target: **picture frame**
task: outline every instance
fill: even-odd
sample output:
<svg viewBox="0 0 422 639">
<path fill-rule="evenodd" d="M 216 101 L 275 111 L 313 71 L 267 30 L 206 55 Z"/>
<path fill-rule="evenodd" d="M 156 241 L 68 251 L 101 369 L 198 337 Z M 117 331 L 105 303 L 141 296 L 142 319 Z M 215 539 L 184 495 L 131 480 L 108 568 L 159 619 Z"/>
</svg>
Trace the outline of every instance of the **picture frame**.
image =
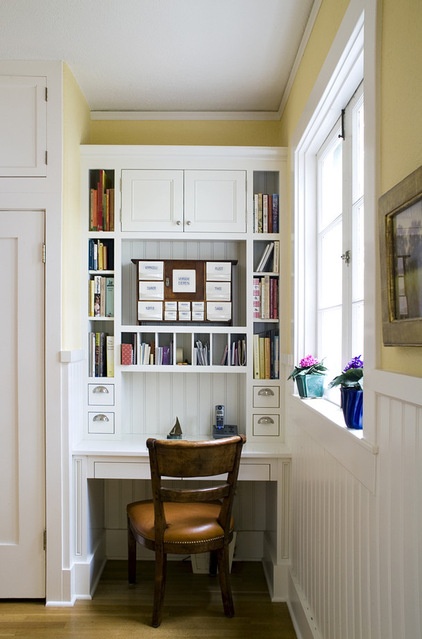
<svg viewBox="0 0 422 639">
<path fill-rule="evenodd" d="M 385 346 L 422 346 L 422 165 L 383 195 L 379 200 L 379 227 L 383 342 Z"/>
</svg>

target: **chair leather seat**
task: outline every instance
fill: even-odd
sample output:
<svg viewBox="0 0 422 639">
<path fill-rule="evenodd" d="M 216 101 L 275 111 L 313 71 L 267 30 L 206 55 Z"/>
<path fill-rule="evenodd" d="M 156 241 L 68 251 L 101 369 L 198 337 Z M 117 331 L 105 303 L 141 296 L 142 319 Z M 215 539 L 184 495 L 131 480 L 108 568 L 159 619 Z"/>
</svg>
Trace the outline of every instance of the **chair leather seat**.
<svg viewBox="0 0 422 639">
<path fill-rule="evenodd" d="M 205 502 L 201 503 L 164 503 L 165 516 L 168 526 L 164 533 L 164 543 L 199 543 L 224 537 L 224 532 L 218 520 L 221 508 L 221 502 Z M 142 537 L 151 541 L 155 541 L 154 514 L 154 506 L 152 500 L 135 502 L 128 506 L 128 513 L 133 529 Z M 230 530 L 233 530 L 234 522 L 232 517 Z"/>
</svg>

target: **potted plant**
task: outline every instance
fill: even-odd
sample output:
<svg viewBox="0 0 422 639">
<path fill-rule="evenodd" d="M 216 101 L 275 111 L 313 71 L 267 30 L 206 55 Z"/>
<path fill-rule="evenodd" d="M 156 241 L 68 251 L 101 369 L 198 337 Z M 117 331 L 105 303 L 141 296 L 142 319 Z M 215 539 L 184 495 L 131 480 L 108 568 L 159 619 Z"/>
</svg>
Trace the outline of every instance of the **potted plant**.
<svg viewBox="0 0 422 639">
<path fill-rule="evenodd" d="M 300 398 L 311 398 L 322 397 L 324 389 L 324 380 L 325 372 L 327 369 L 324 365 L 311 355 L 308 355 L 301 359 L 298 366 L 295 367 L 288 378 L 296 381 L 298 391 Z"/>
<path fill-rule="evenodd" d="M 363 419 L 363 371 L 364 363 L 360 356 L 351 359 L 345 367 L 340 375 L 336 376 L 329 384 L 330 387 L 340 386 L 341 398 L 341 405 L 346 425 L 348 428 L 357 429 L 362 429 Z"/>
</svg>

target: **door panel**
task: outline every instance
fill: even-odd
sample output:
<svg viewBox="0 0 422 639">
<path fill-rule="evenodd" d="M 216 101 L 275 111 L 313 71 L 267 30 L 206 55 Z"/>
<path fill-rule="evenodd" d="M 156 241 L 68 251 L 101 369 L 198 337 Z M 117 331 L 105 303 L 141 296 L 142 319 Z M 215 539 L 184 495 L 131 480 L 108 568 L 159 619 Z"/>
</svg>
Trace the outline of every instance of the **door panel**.
<svg viewBox="0 0 422 639">
<path fill-rule="evenodd" d="M 46 85 L 46 77 L 17 76 L 5 75 L 0 74 L 0 175 L 25 177 L 30 176 L 43 177 L 47 175 L 46 154 L 47 144 L 46 139 L 47 133 L 46 124 L 47 120 Z"/>
<path fill-rule="evenodd" d="M 43 547 L 43 534 L 45 523 L 44 360 L 44 267 L 41 258 L 41 249 L 44 238 L 44 213 L 40 211 L 0 211 L 0 264 L 2 276 L 2 309 L 0 315 L 2 342 L 0 365 L 0 395 L 1 409 L 0 432 L 0 558 L 0 598 L 43 598 L 45 594 L 45 553 Z"/>
</svg>

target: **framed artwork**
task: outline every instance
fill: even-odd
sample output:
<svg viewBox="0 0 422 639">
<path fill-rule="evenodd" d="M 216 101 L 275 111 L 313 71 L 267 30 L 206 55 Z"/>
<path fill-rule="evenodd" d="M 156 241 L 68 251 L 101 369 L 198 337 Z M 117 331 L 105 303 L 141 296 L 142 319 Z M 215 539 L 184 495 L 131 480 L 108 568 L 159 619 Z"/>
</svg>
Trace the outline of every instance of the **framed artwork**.
<svg viewBox="0 0 422 639">
<path fill-rule="evenodd" d="M 382 196 L 379 201 L 379 220 L 380 242 L 383 343 L 388 346 L 422 346 L 422 165 L 419 168 Z"/>
</svg>

